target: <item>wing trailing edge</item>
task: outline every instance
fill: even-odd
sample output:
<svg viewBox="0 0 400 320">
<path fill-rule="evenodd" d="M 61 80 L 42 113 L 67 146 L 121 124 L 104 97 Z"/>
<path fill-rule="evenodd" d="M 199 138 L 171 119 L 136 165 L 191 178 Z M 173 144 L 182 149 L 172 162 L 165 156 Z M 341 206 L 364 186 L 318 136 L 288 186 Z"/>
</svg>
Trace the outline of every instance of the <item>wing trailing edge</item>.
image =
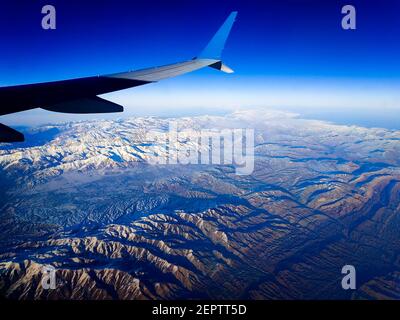
<svg viewBox="0 0 400 320">
<path fill-rule="evenodd" d="M 123 107 L 113 102 L 103 99 L 96 96 L 94 97 L 77 99 L 63 102 L 48 106 L 41 107 L 46 110 L 51 111 L 65 113 L 83 114 L 104 113 L 108 113 L 123 112 Z"/>
</svg>

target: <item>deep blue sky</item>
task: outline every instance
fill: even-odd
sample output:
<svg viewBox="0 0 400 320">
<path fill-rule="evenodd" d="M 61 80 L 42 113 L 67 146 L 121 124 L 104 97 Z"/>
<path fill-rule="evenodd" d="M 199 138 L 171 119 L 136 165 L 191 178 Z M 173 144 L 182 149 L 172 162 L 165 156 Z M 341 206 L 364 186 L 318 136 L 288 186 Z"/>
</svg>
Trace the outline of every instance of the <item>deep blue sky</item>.
<svg viewBox="0 0 400 320">
<path fill-rule="evenodd" d="M 2 0 L 0 14 L 0 28 L 2 45 L 0 52 L 0 85 L 9 85 L 69 78 L 116 72 L 169 63 L 192 58 L 199 52 L 229 13 L 234 10 L 240 12 L 223 56 L 226 63 L 236 71 L 234 75 L 223 75 L 214 70 L 208 70 L 185 76 L 154 89 L 136 89 L 139 101 L 155 94 L 161 95 L 171 89 L 171 84 L 191 93 L 176 101 L 177 105 L 185 103 L 184 99 L 196 100 L 191 94 L 199 88 L 218 95 L 217 88 L 226 96 L 234 90 L 237 95 L 242 89 L 243 93 L 241 104 L 246 103 L 246 94 L 251 97 L 249 104 L 262 103 L 262 94 L 273 89 L 277 96 L 293 91 L 291 98 L 305 104 L 313 99 L 313 91 L 317 95 L 323 93 L 316 101 L 341 96 L 337 104 L 342 104 L 353 95 L 345 90 L 352 90 L 354 99 L 362 97 L 364 92 L 375 92 L 376 103 L 386 105 L 397 105 L 400 77 L 400 1 L 392 0 L 369 1 L 297 0 L 277 0 L 239 1 L 235 0 L 203 1 L 179 0 L 147 1 L 66 1 L 50 0 L 42 1 Z M 341 7 L 346 4 L 354 4 L 357 10 L 357 31 L 346 31 L 341 28 Z M 57 10 L 57 30 L 41 29 L 41 7 L 46 4 L 53 4 Z M 265 103 L 272 105 L 281 103 L 278 96 Z"/>
</svg>

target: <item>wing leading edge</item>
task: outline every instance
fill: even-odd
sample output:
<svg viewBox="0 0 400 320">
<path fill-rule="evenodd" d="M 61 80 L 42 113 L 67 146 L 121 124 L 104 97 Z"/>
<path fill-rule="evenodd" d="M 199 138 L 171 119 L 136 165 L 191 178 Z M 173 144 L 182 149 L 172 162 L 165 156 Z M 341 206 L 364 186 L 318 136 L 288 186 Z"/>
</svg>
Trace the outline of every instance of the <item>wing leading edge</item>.
<svg viewBox="0 0 400 320">
<path fill-rule="evenodd" d="M 0 87 L 1 115 L 37 108 L 42 108 L 50 111 L 68 113 L 98 113 L 123 112 L 123 107 L 107 100 L 97 97 L 99 95 L 155 82 L 187 73 L 206 67 L 211 67 L 227 73 L 233 73 L 232 69 L 223 64 L 221 57 L 227 39 L 238 12 L 232 12 L 199 56 L 187 61 L 156 67 L 139 70 L 92 77 L 33 84 L 5 87 Z M 24 140 L 23 135 L 11 128 L 0 124 L 0 142 L 15 142 Z"/>
</svg>

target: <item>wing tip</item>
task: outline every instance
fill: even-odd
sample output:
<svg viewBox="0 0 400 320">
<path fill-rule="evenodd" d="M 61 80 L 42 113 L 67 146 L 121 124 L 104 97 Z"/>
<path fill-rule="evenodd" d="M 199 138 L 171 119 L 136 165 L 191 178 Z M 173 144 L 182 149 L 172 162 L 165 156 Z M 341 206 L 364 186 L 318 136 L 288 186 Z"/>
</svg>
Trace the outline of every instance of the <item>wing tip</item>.
<svg viewBox="0 0 400 320">
<path fill-rule="evenodd" d="M 234 70 L 233 70 L 228 66 L 221 61 L 219 61 L 213 64 L 209 65 L 209 67 L 216 69 L 229 74 L 234 73 Z"/>
</svg>

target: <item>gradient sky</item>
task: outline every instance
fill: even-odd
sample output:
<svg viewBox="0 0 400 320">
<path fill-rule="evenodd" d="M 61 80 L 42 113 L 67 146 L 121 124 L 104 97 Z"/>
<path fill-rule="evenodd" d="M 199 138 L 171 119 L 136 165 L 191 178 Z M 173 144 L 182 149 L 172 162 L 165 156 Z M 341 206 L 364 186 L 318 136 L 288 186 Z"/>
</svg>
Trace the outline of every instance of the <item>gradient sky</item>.
<svg viewBox="0 0 400 320">
<path fill-rule="evenodd" d="M 265 107 L 300 108 L 351 109 L 356 113 L 365 110 L 398 114 L 400 107 L 400 2 L 395 0 L 363 1 L 304 0 L 246 1 L 231 0 L 207 1 L 175 0 L 151 1 L 73 1 L 18 1 L 4 0 L 0 12 L 0 27 L 2 46 L 0 53 L 0 86 L 64 79 L 117 72 L 176 62 L 192 58 L 201 50 L 229 13 L 234 10 L 238 11 L 238 17 L 223 55 L 226 64 L 235 70 L 235 74 L 227 75 L 212 69 L 200 71 L 162 82 L 111 94 L 104 96 L 126 106 L 126 115 L 144 114 L 165 115 L 191 109 L 192 113 L 215 112 L 238 108 Z M 14 115 L 3 116 L 0 121 L 6 124 L 23 124 L 31 119 L 49 122 L 82 118 L 74 116 L 55 115 L 45 111 L 30 111 Z M 341 6 L 352 3 L 357 9 L 357 30 L 346 31 L 341 28 Z M 55 5 L 57 12 L 57 30 L 43 30 L 41 26 L 41 7 L 46 4 Z"/>
</svg>

